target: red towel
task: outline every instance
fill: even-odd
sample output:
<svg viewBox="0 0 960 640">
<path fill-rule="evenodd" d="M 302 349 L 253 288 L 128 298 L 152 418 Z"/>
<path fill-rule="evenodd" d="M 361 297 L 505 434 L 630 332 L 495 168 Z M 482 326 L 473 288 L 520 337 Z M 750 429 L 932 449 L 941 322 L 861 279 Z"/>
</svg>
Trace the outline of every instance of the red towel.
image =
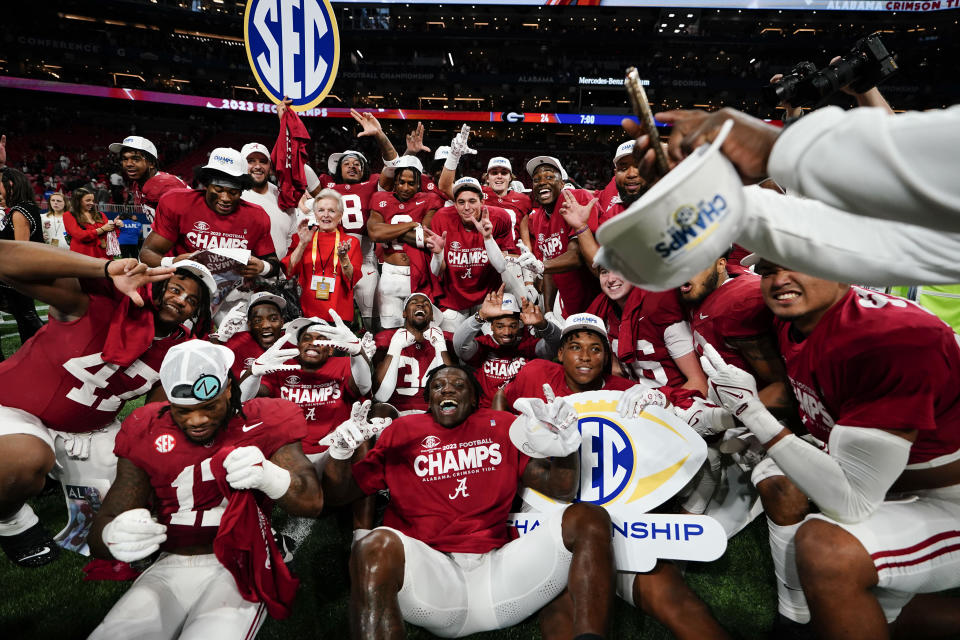
<svg viewBox="0 0 960 640">
<path fill-rule="evenodd" d="M 226 482 L 223 460 L 235 447 L 222 447 L 211 460 L 211 468 L 221 492 L 228 498 L 228 504 L 222 517 L 214 543 L 214 553 L 222 565 L 233 575 L 238 589 L 244 599 L 251 602 L 264 602 L 270 616 L 276 619 L 289 618 L 299 581 L 288 569 L 272 534 L 270 520 L 251 490 L 234 490 Z"/>
<path fill-rule="evenodd" d="M 280 132 L 276 143 L 271 153 L 271 160 L 279 184 L 279 208 L 284 210 L 297 206 L 302 195 L 306 189 L 306 181 L 304 166 L 307 160 L 306 143 L 310 140 L 310 136 L 298 115 L 290 108 L 286 108 L 280 120 Z"/>
</svg>

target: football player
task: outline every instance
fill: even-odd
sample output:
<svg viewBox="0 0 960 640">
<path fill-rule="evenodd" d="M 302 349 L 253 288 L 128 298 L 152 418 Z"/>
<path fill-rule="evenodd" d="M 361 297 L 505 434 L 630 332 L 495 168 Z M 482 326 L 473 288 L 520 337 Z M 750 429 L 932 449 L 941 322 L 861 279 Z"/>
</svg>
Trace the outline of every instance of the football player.
<svg viewBox="0 0 960 640">
<path fill-rule="evenodd" d="M 501 286 L 499 290 L 489 293 L 478 311 L 459 326 L 453 336 L 454 349 L 462 361 L 474 368 L 483 393 L 479 400 L 479 408 L 489 408 L 497 391 L 514 379 L 522 368 L 535 359 L 551 359 L 558 349 L 561 335 L 560 327 L 545 319 L 539 307 L 525 298 L 518 304 L 517 299 Z M 489 336 L 483 332 L 485 323 L 489 323 Z"/>
<path fill-rule="evenodd" d="M 819 509 L 796 529 L 796 566 L 815 630 L 823 638 L 882 638 L 913 596 L 960 586 L 957 522 L 960 515 L 960 352 L 954 332 L 933 315 L 901 299 L 800 273 L 753 255 L 745 263 L 756 263 L 765 302 L 776 317 L 780 347 L 805 428 L 828 447 L 822 449 L 805 442 L 783 427 L 764 406 L 752 375 L 724 361 L 712 347 L 704 346 L 704 364 L 712 388 L 724 406 L 759 438 L 778 467 Z M 957 616 L 914 616 L 907 626 L 915 636 L 922 633 L 921 625 L 938 624 L 945 635 L 957 632 Z M 796 622 L 805 622 L 806 613 L 798 608 Z"/>
<path fill-rule="evenodd" d="M 477 408 L 478 385 L 469 372 L 455 365 L 435 369 L 425 385 L 429 414 L 398 418 L 362 461 L 351 466 L 346 463 L 361 432 L 350 424 L 338 427 L 324 486 L 332 501 L 350 500 L 385 488 L 392 492 L 383 523 L 353 547 L 351 562 L 351 625 L 356 638 L 403 638 L 404 619 L 442 637 L 459 637 L 480 631 L 511 627 L 543 608 L 563 610 L 572 620 L 573 633 L 585 638 L 600 638 L 606 633 L 612 601 L 613 567 L 610 518 L 602 508 L 587 504 L 573 504 L 545 520 L 540 527 L 514 541 L 508 540 L 506 518 L 520 482 L 556 498 L 568 498 L 575 493 L 579 471 L 576 452 L 580 443 L 575 411 L 561 399 L 550 402 L 530 401 L 525 414 L 517 418 L 508 413 Z M 509 434 L 512 422 L 517 431 L 529 437 L 532 459 L 515 447 Z M 545 442 L 531 435 L 548 431 L 545 421 L 552 428 Z"/>
<path fill-rule="evenodd" d="M 415 156 L 405 155 L 398 160 L 396 166 L 384 168 L 384 173 L 392 173 L 394 177 L 393 192 L 379 192 L 371 198 L 367 230 L 369 238 L 383 245 L 383 263 L 377 294 L 377 306 L 381 329 L 392 329 L 403 325 L 403 302 L 414 291 L 431 291 L 432 281 L 429 269 L 429 254 L 426 248 L 423 227 L 428 226 L 436 211 L 443 206 L 443 200 L 434 192 L 421 192 L 422 165 Z"/>
<path fill-rule="evenodd" d="M 169 190 L 188 189 L 187 185 L 179 178 L 173 175 L 159 170 L 158 155 L 155 145 L 149 140 L 140 136 L 128 136 L 122 142 L 110 144 L 108 148 L 111 153 L 119 154 L 124 181 L 132 197 L 134 204 L 142 207 L 151 220 L 160 198 Z"/>
<path fill-rule="evenodd" d="M 265 291 L 253 293 L 248 304 L 242 302 L 228 313 L 215 335 L 222 343 L 226 326 L 233 329 L 232 335 L 223 343 L 234 352 L 235 358 L 231 370 L 235 378 L 240 379 L 244 371 L 250 368 L 256 359 L 277 342 L 283 335 L 283 312 L 286 308 L 286 301 L 280 296 Z"/>
<path fill-rule="evenodd" d="M 433 306 L 427 294 L 417 292 L 408 296 L 403 305 L 403 326 L 397 329 L 387 330 L 378 333 L 375 338 L 377 350 L 372 361 L 376 372 L 375 398 L 378 402 L 389 403 L 402 415 L 409 413 L 423 413 L 428 407 L 423 398 L 424 384 L 431 370 L 439 366 L 452 364 L 442 330 L 433 325 Z"/>
<path fill-rule="evenodd" d="M 169 402 L 148 404 L 134 411 L 124 422 L 115 442 L 118 461 L 117 479 L 106 496 L 91 533 L 91 548 L 97 557 L 132 562 L 162 550 L 161 556 L 120 599 L 89 637 L 108 640 L 138 637 L 254 637 L 263 621 L 264 606 L 274 617 L 288 616 L 297 584 L 284 564 L 268 526 L 271 501 L 277 501 L 289 514 L 316 517 L 323 509 L 323 497 L 314 468 L 301 451 L 300 442 L 307 429 L 300 408 L 286 400 L 260 398 L 241 404 L 239 387 L 229 373 L 234 354 L 224 346 L 193 339 L 168 351 L 160 368 L 160 379 Z"/>
<path fill-rule="evenodd" d="M 57 558 L 58 548 L 25 500 L 41 492 L 46 475 L 56 468 L 55 475 L 65 484 L 88 486 L 104 494 L 114 478 L 116 459 L 112 454 L 113 439 L 119 426 L 114 419 L 126 400 L 139 397 L 162 398 L 157 371 L 166 351 L 191 335 L 181 324 L 193 319 L 193 335 L 205 335 L 210 327 L 209 302 L 216 284 L 204 266 L 184 260 L 177 268 L 147 271 L 134 260 L 104 261 L 29 243 L 3 242 L 0 254 L 0 273 L 22 292 L 50 304 L 49 323 L 0 366 L 0 415 L 0 546 L 12 561 L 23 567 L 41 566 Z M 140 305 L 149 297 L 143 309 L 130 304 L 127 295 Z M 153 280 L 150 296 L 147 289 L 136 290 Z"/>
</svg>

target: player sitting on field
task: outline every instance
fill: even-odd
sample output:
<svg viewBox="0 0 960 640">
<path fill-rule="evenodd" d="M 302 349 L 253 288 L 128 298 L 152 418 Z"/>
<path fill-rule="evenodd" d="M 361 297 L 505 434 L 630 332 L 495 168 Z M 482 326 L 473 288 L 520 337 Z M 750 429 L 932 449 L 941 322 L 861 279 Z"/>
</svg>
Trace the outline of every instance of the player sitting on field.
<svg viewBox="0 0 960 640">
<path fill-rule="evenodd" d="M 588 504 L 572 504 L 520 539 L 508 541 L 506 518 L 520 482 L 554 498 L 569 499 L 575 494 L 579 475 L 577 450 L 581 444 L 574 410 L 562 400 L 531 403 L 527 414 L 518 418 L 508 413 L 476 408 L 480 388 L 467 370 L 458 366 L 436 368 L 426 383 L 429 414 L 401 417 L 385 430 L 365 458 L 351 467 L 345 462 L 364 435 L 360 427 L 349 424 L 338 426 L 324 483 L 332 502 L 355 499 L 385 488 L 392 494 L 383 525 L 354 546 L 351 562 L 351 628 L 355 638 L 403 638 L 405 620 L 442 637 L 460 637 L 481 631 L 511 627 L 542 608 L 565 610 L 580 638 L 601 638 L 606 631 L 612 602 L 613 568 L 610 521 L 604 509 Z M 515 448 L 508 433 L 515 419 L 523 433 L 551 433 L 547 439 L 531 441 L 531 450 L 541 457 L 532 459 Z"/>
<path fill-rule="evenodd" d="M 172 269 L 157 270 L 158 278 L 145 275 L 146 267 L 131 259 L 110 262 L 29 243 L 0 243 L 0 273 L 19 290 L 50 305 L 49 322 L 0 367 L 0 545 L 11 560 L 24 567 L 40 566 L 57 558 L 58 548 L 25 500 L 42 492 L 45 476 L 53 470 L 62 483 L 90 488 L 90 503 L 97 504 L 114 478 L 116 461 L 112 443 L 119 425 L 114 422 L 125 401 L 145 395 L 162 400 L 157 371 L 167 349 L 189 337 L 182 323 L 192 319 L 194 335 L 205 335 L 210 327 L 210 299 L 216 286 L 210 273 L 203 266 L 188 260 L 178 264 L 175 274 Z M 153 279 L 152 289 L 136 289 Z M 149 296 L 143 308 L 136 307 L 126 296 L 140 304 Z"/>
<path fill-rule="evenodd" d="M 170 350 L 160 368 L 160 379 L 170 403 L 150 403 L 134 411 L 124 422 L 116 439 L 117 478 L 107 495 L 91 531 L 91 548 L 96 556 L 132 562 L 162 551 L 160 556 L 115 605 L 90 637 L 97 640 L 146 637 L 181 638 L 253 638 L 263 621 L 264 606 L 275 618 L 288 616 L 298 582 L 288 573 L 269 529 L 270 501 L 277 501 L 288 513 L 314 517 L 322 511 L 323 499 L 315 469 L 304 456 L 299 443 L 307 429 L 300 409 L 286 400 L 260 398 L 241 404 L 239 387 L 229 373 L 234 354 L 224 346 L 193 339 Z"/>
</svg>

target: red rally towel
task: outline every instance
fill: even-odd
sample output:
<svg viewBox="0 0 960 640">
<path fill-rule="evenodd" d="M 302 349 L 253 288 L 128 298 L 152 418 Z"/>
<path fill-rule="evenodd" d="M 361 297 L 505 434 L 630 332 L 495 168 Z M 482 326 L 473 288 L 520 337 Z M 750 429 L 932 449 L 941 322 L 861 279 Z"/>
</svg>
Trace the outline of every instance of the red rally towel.
<svg viewBox="0 0 960 640">
<path fill-rule="evenodd" d="M 116 291 L 108 280 L 104 278 L 102 282 L 110 285 L 110 295 L 114 296 L 117 304 L 111 317 L 107 335 L 102 352 L 102 357 L 105 362 L 127 367 L 151 347 L 155 336 L 154 309 L 151 284 L 138 290 L 144 301 L 144 307 L 139 307 L 128 297 Z"/>
<path fill-rule="evenodd" d="M 278 203 L 280 209 L 289 209 L 297 206 L 301 196 L 306 189 L 306 179 L 304 167 L 307 160 L 306 143 L 310 140 L 310 136 L 298 115 L 290 108 L 286 108 L 281 118 L 279 135 L 271 154 L 271 160 L 279 185 Z"/>
<path fill-rule="evenodd" d="M 635 338 L 634 336 L 639 313 L 642 307 L 645 291 L 635 286 L 630 292 L 624 303 L 619 330 L 618 347 L 618 358 L 623 363 L 628 363 L 636 360 Z"/>
<path fill-rule="evenodd" d="M 264 602 L 270 616 L 276 619 L 284 619 L 290 616 L 299 580 L 293 576 L 283 561 L 283 557 L 273 537 L 269 518 L 256 500 L 252 490 L 233 490 L 227 483 L 223 460 L 235 447 L 222 447 L 211 460 L 211 468 L 218 486 L 228 502 L 214 541 L 214 553 L 222 565 L 233 575 L 238 589 L 244 599 L 251 602 Z"/>
</svg>

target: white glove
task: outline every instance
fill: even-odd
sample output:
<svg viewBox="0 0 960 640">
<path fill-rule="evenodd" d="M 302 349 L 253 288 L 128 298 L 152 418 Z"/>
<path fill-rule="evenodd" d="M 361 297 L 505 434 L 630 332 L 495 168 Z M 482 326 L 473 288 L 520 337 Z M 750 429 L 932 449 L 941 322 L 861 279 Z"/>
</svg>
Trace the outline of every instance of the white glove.
<svg viewBox="0 0 960 640">
<path fill-rule="evenodd" d="M 133 562 L 144 558 L 156 552 L 161 544 L 166 541 L 166 526 L 158 523 L 146 508 L 139 508 L 122 512 L 102 529 L 102 539 L 113 557 L 120 561 L 127 562 Z"/>
<path fill-rule="evenodd" d="M 516 259 L 523 269 L 532 273 L 538 277 L 542 277 L 544 272 L 544 266 L 542 261 L 538 260 L 535 256 L 525 244 L 521 242 L 518 245 L 520 252 L 520 256 Z"/>
<path fill-rule="evenodd" d="M 657 389 L 649 387 L 643 383 L 638 383 L 623 392 L 617 406 L 617 410 L 620 416 L 626 418 L 637 417 L 644 411 L 646 407 L 652 405 L 664 408 L 668 406 L 669 402 L 665 395 Z"/>
<path fill-rule="evenodd" d="M 81 433 L 63 434 L 64 438 L 63 442 L 65 451 L 68 457 L 73 459 L 84 460 L 89 459 L 93 432 Z"/>
<path fill-rule="evenodd" d="M 363 336 L 361 340 L 361 347 L 368 360 L 372 361 L 377 349 L 375 339 L 372 333 L 368 331 Z"/>
<path fill-rule="evenodd" d="M 345 353 L 351 356 L 358 355 L 362 349 L 361 341 L 345 324 L 335 310 L 329 309 L 329 315 L 334 320 L 334 325 L 324 327 L 317 331 L 328 339 L 315 341 L 314 344 L 318 346 L 329 346 L 340 352 Z"/>
<path fill-rule="evenodd" d="M 715 435 L 735 426 L 733 416 L 722 407 L 709 402 L 701 398 L 695 397 L 690 407 L 684 409 L 674 406 L 674 413 L 682 419 L 702 437 Z"/>
<path fill-rule="evenodd" d="M 282 497 L 287 491 L 291 482 L 290 472 L 266 459 L 262 451 L 256 446 L 246 446 L 236 448 L 225 457 L 223 464 L 226 474 L 226 480 L 232 488 L 240 490 L 249 489 L 258 489 L 272 499 L 276 500 Z"/>
<path fill-rule="evenodd" d="M 244 331 L 248 329 L 247 320 L 248 305 L 246 301 L 241 301 L 232 308 L 224 317 L 214 336 L 221 342 L 225 342 L 238 332 Z"/>
<path fill-rule="evenodd" d="M 703 346 L 704 355 L 700 358 L 702 367 L 707 376 L 710 389 L 720 402 L 724 408 L 735 416 L 740 415 L 753 400 L 759 402 L 756 382 L 750 374 L 732 365 L 727 364 L 712 345 L 706 342 Z"/>
<path fill-rule="evenodd" d="M 469 148 L 468 141 L 470 130 L 469 125 L 464 124 L 458 134 L 454 136 L 451 142 L 449 155 L 445 164 L 445 168 L 455 169 L 462 155 L 477 154 L 476 150 Z M 446 165 L 453 158 L 453 167 L 447 167 Z"/>
<path fill-rule="evenodd" d="M 392 356 L 396 360 L 400 355 L 403 349 L 414 344 L 416 340 L 415 336 L 409 331 L 403 328 L 397 329 L 392 337 L 386 354 Z"/>
<path fill-rule="evenodd" d="M 251 371 L 254 376 L 262 376 L 276 371 L 293 370 L 301 369 L 299 364 L 286 364 L 287 361 L 300 355 L 299 349 L 294 348 L 284 349 L 283 347 L 289 338 L 289 334 L 284 334 L 273 345 L 257 358 L 251 366 Z"/>
<path fill-rule="evenodd" d="M 423 336 L 427 339 L 434 348 L 437 355 L 447 350 L 446 343 L 442 329 L 432 325 L 430 328 L 423 332 Z"/>
<path fill-rule="evenodd" d="M 366 400 L 362 404 L 358 401 L 353 404 L 350 417 L 339 425 L 335 430 L 320 440 L 319 444 L 329 446 L 329 452 L 332 457 L 338 460 L 346 460 L 352 457 L 353 453 L 364 441 L 379 434 L 393 422 L 390 418 L 374 418 L 368 421 L 367 416 L 372 405 L 371 400 Z"/>
<path fill-rule="evenodd" d="M 562 398 L 557 399 L 550 386 L 544 383 L 543 388 L 546 401 L 535 398 L 520 398 L 514 404 L 514 409 L 522 413 L 510 426 L 510 438 L 514 445 L 525 454 L 535 458 L 554 457 L 566 457 L 580 448 L 582 438 L 577 425 L 579 414 Z"/>
</svg>

